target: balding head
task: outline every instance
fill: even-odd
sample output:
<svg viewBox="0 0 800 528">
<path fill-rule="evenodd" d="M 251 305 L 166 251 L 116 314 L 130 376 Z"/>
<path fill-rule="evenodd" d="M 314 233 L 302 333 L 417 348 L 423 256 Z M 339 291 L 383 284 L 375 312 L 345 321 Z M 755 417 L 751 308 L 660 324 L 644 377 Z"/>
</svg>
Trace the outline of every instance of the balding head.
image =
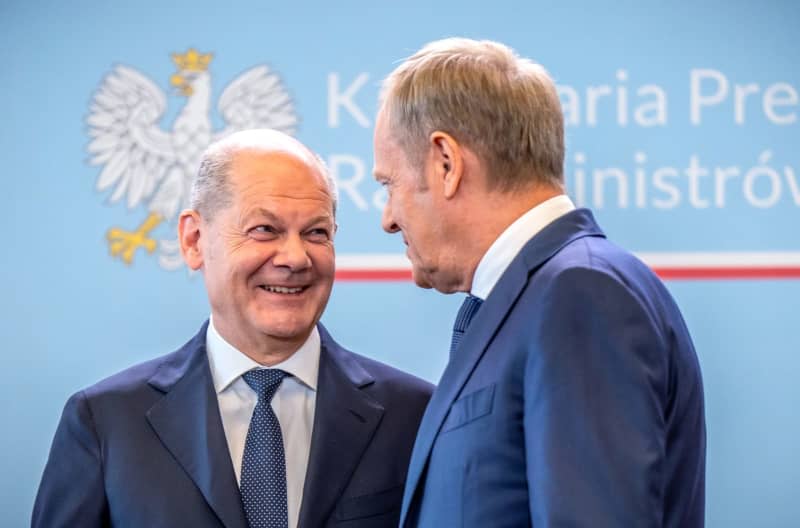
<svg viewBox="0 0 800 528">
<path fill-rule="evenodd" d="M 233 161 L 238 153 L 245 152 L 283 153 L 299 160 L 320 174 L 326 182 L 332 201 L 332 208 L 335 215 L 338 198 L 338 194 L 335 182 L 330 175 L 326 165 L 321 158 L 296 139 L 279 131 L 268 129 L 252 129 L 234 133 L 210 145 L 203 154 L 197 175 L 193 182 L 190 197 L 190 207 L 210 221 L 217 212 L 231 204 L 231 191 L 229 173 Z"/>
</svg>

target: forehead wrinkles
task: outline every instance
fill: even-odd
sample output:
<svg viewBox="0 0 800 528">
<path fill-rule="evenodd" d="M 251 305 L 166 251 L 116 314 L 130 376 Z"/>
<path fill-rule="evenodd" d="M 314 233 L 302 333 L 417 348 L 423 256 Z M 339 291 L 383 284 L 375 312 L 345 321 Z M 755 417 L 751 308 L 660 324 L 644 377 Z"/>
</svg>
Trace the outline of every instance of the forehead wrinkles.
<svg viewBox="0 0 800 528">
<path fill-rule="evenodd" d="M 277 186 L 271 186 L 268 181 L 262 180 L 248 183 L 240 186 L 236 202 L 237 216 L 243 220 L 253 217 L 271 216 L 275 220 L 294 218 L 301 220 L 319 217 L 328 217 L 333 220 L 333 203 L 330 195 L 325 187 L 306 185 L 295 185 L 293 189 Z"/>
<path fill-rule="evenodd" d="M 284 224 L 306 224 L 314 221 L 323 220 L 334 223 L 332 208 L 329 200 L 319 198 L 270 195 L 267 199 L 249 201 L 242 204 L 234 213 L 241 223 L 264 220 Z"/>
</svg>

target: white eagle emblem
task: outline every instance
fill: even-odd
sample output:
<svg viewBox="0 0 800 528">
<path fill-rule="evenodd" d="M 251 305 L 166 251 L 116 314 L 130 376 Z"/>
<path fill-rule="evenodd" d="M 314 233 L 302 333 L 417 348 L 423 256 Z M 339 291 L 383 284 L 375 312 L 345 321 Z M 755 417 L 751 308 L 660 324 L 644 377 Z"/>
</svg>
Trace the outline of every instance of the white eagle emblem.
<svg viewBox="0 0 800 528">
<path fill-rule="evenodd" d="M 279 77 L 265 65 L 258 65 L 243 73 L 226 87 L 219 98 L 218 109 L 226 125 L 220 130 L 212 130 L 210 114 L 211 76 L 208 68 L 213 56 L 190 49 L 185 54 L 172 54 L 177 71 L 169 82 L 187 100 L 169 132 L 158 127 L 166 108 L 166 94 L 147 76 L 131 67 L 119 65 L 104 78 L 91 103 L 87 122 L 91 139 L 87 149 L 90 155 L 90 164 L 104 166 L 95 184 L 98 191 L 113 189 L 109 201 L 114 204 L 125 196 L 128 210 L 146 204 L 149 214 L 142 224 L 133 232 L 115 228 L 108 229 L 107 236 L 111 255 L 131 265 L 137 248 L 144 247 L 150 254 L 159 249 L 159 264 L 166 269 L 176 269 L 182 265 L 177 239 L 156 241 L 148 236 L 162 222 L 174 222 L 179 212 L 188 205 L 190 187 L 203 151 L 211 142 L 235 131 L 251 128 L 273 128 L 293 135 L 298 120 L 291 100 Z"/>
</svg>

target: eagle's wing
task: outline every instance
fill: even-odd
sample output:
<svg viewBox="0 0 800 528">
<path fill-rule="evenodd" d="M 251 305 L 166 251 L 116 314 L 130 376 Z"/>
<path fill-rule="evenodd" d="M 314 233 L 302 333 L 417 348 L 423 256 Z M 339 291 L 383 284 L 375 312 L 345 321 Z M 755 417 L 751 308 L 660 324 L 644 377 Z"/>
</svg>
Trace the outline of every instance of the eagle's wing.
<svg viewBox="0 0 800 528">
<path fill-rule="evenodd" d="M 277 75 L 271 72 L 266 65 L 259 65 L 245 72 L 227 86 L 220 97 L 217 107 L 227 124 L 224 129 L 217 133 L 213 139 L 217 140 L 236 131 L 253 128 L 272 128 L 288 134 L 294 134 L 297 123 L 297 119 L 290 96 Z"/>
<path fill-rule="evenodd" d="M 165 95 L 150 79 L 135 69 L 120 65 L 104 78 L 92 101 L 87 119 L 91 141 L 87 148 L 91 165 L 105 165 L 96 183 L 97 191 L 104 191 L 113 186 L 114 190 L 110 198 L 112 204 L 126 194 L 128 208 L 132 208 L 149 198 L 176 160 L 169 134 L 158 128 L 158 122 L 163 115 L 166 106 Z"/>
</svg>

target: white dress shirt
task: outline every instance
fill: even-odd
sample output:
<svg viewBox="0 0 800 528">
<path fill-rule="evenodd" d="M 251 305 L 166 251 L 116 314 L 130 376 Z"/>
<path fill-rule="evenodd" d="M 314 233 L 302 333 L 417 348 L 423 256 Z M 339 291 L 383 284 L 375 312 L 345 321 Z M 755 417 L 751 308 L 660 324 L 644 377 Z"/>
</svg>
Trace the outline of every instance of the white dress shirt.
<svg viewBox="0 0 800 528">
<path fill-rule="evenodd" d="M 493 243 L 481 259 L 474 274 L 471 290 L 471 294 L 484 300 L 488 297 L 495 285 L 512 261 L 528 241 L 554 220 L 575 209 L 573 202 L 565 195 L 560 195 L 542 202 L 528 211 L 512 223 Z"/>
<path fill-rule="evenodd" d="M 289 359 L 268 368 L 280 369 L 292 375 L 284 379 L 273 397 L 271 404 L 281 426 L 286 462 L 288 517 L 288 528 L 295 528 L 298 522 L 312 434 L 315 409 L 320 351 L 320 337 L 316 326 L 306 342 Z M 207 352 L 214 386 L 217 395 L 222 422 L 236 478 L 240 481 L 243 453 L 250 421 L 259 397 L 242 378 L 242 374 L 255 368 L 265 368 L 232 346 L 216 331 L 212 319 L 208 326 L 206 337 Z"/>
</svg>

